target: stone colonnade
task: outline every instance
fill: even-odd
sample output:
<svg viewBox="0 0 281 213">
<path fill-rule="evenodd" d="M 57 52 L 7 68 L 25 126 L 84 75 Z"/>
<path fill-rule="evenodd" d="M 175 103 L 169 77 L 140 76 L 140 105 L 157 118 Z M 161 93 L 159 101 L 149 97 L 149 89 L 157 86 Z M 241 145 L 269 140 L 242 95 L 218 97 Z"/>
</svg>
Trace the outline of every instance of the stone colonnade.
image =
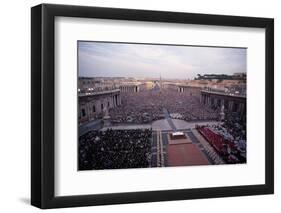
<svg viewBox="0 0 281 213">
<path fill-rule="evenodd" d="M 198 95 L 199 97 L 201 89 L 200 87 L 190 86 L 178 86 L 177 89 L 178 92 L 181 93 L 189 93 L 191 95 Z"/>
<path fill-rule="evenodd" d="M 211 107 L 222 108 L 220 107 L 224 105 L 224 107 L 225 109 L 231 112 L 238 112 L 241 116 L 245 116 L 246 114 L 246 97 L 238 96 L 227 94 L 222 94 L 224 93 L 219 94 L 214 92 L 202 91 L 201 90 L 200 101 L 201 103 L 205 105 L 207 105 Z"/>
<path fill-rule="evenodd" d="M 110 110 L 108 109 L 114 108 L 120 105 L 121 105 L 121 101 L 120 90 L 113 90 L 111 91 L 104 91 L 103 93 L 93 94 L 86 96 L 79 97 L 79 123 L 85 123 L 92 120 L 99 118 L 102 114 L 105 109 Z"/>
<path fill-rule="evenodd" d="M 120 91 L 123 92 L 131 92 L 131 93 L 135 92 L 139 92 L 139 86 L 133 85 L 124 85 L 120 86 Z"/>
</svg>

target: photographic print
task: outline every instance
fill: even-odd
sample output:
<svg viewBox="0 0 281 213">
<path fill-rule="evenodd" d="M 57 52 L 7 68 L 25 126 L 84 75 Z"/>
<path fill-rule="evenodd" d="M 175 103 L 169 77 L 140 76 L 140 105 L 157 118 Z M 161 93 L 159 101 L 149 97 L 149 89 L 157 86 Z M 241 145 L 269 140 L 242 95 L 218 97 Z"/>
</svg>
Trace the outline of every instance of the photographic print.
<svg viewBox="0 0 281 213">
<path fill-rule="evenodd" d="M 82 41 L 77 41 L 78 58 L 78 170 L 93 170 L 139 168 L 233 164 L 242 164 L 247 162 L 246 113 L 247 49 L 242 47 L 222 47 L 186 45 L 152 44 Z"/>
<path fill-rule="evenodd" d="M 167 11 L 160 11 L 50 4 L 40 4 L 31 8 L 31 204 L 42 209 L 99 205 L 164 201 L 270 194 L 274 194 L 274 19 L 269 18 L 211 14 L 202 14 Z"/>
</svg>

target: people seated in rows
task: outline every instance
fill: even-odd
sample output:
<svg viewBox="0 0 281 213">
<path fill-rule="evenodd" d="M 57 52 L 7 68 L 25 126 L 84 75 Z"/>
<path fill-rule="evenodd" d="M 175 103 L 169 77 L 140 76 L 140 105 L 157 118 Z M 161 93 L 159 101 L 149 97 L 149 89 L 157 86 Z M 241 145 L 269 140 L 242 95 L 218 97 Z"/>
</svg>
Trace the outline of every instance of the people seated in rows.
<svg viewBox="0 0 281 213">
<path fill-rule="evenodd" d="M 79 170 L 104 169 L 136 168 L 144 168 L 149 167 L 149 164 L 151 156 L 151 143 L 152 129 L 121 130 L 113 130 L 109 129 L 105 131 L 91 131 L 84 135 L 79 138 Z"/>
<path fill-rule="evenodd" d="M 233 113 L 227 112 L 225 121 L 221 124 L 204 125 L 204 126 L 197 125 L 196 128 L 206 139 L 214 148 L 223 159 L 228 163 L 242 163 L 246 162 L 246 122 L 241 119 L 237 114 L 238 113 Z"/>
</svg>

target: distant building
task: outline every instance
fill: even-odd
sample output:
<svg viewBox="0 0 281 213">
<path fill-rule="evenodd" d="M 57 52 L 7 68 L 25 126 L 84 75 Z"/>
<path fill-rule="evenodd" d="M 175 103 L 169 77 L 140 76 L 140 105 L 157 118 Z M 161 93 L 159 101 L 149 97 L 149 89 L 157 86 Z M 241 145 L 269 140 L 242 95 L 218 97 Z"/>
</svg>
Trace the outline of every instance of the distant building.
<svg viewBox="0 0 281 213">
<path fill-rule="evenodd" d="M 140 91 L 147 90 L 152 90 L 154 86 L 154 83 L 151 81 L 147 81 L 143 82 L 143 83 L 139 85 L 139 89 Z"/>
<path fill-rule="evenodd" d="M 80 94 L 84 94 L 94 92 L 102 91 L 107 90 L 111 90 L 116 88 L 116 86 L 113 81 L 105 80 L 102 78 L 95 78 L 83 77 L 79 77 L 78 84 L 78 91 Z"/>
<path fill-rule="evenodd" d="M 188 93 L 191 97 L 192 95 L 195 96 L 200 96 L 200 93 L 202 88 L 197 86 L 181 85 L 179 85 L 177 90 L 179 91 L 177 92 L 184 93 Z"/>
</svg>

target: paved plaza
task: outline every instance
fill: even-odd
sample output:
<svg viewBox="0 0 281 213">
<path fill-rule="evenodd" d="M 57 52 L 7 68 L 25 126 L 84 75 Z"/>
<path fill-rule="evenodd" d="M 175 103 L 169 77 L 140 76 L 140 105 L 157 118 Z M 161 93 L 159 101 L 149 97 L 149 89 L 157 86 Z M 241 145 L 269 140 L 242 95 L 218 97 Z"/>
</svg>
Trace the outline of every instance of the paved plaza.
<svg viewBox="0 0 281 213">
<path fill-rule="evenodd" d="M 159 120 L 152 123 L 152 128 L 153 132 L 152 147 L 151 167 L 181 166 L 188 165 L 198 165 L 221 164 L 225 162 L 219 160 L 216 161 L 212 159 L 219 158 L 212 147 L 208 146 L 202 137 L 200 138 L 197 136 L 195 126 L 199 124 L 202 125 L 211 124 L 216 124 L 220 123 L 215 121 L 193 122 L 189 122 L 182 120 L 176 119 L 172 119 L 169 114 L 167 110 L 163 110 L 166 119 Z M 181 140 L 178 140 L 178 144 L 174 143 L 174 142 L 169 145 L 169 134 L 176 131 L 180 131 L 184 133 L 191 143 L 185 144 L 180 143 Z M 203 146 L 202 141 L 204 144 Z"/>
</svg>

